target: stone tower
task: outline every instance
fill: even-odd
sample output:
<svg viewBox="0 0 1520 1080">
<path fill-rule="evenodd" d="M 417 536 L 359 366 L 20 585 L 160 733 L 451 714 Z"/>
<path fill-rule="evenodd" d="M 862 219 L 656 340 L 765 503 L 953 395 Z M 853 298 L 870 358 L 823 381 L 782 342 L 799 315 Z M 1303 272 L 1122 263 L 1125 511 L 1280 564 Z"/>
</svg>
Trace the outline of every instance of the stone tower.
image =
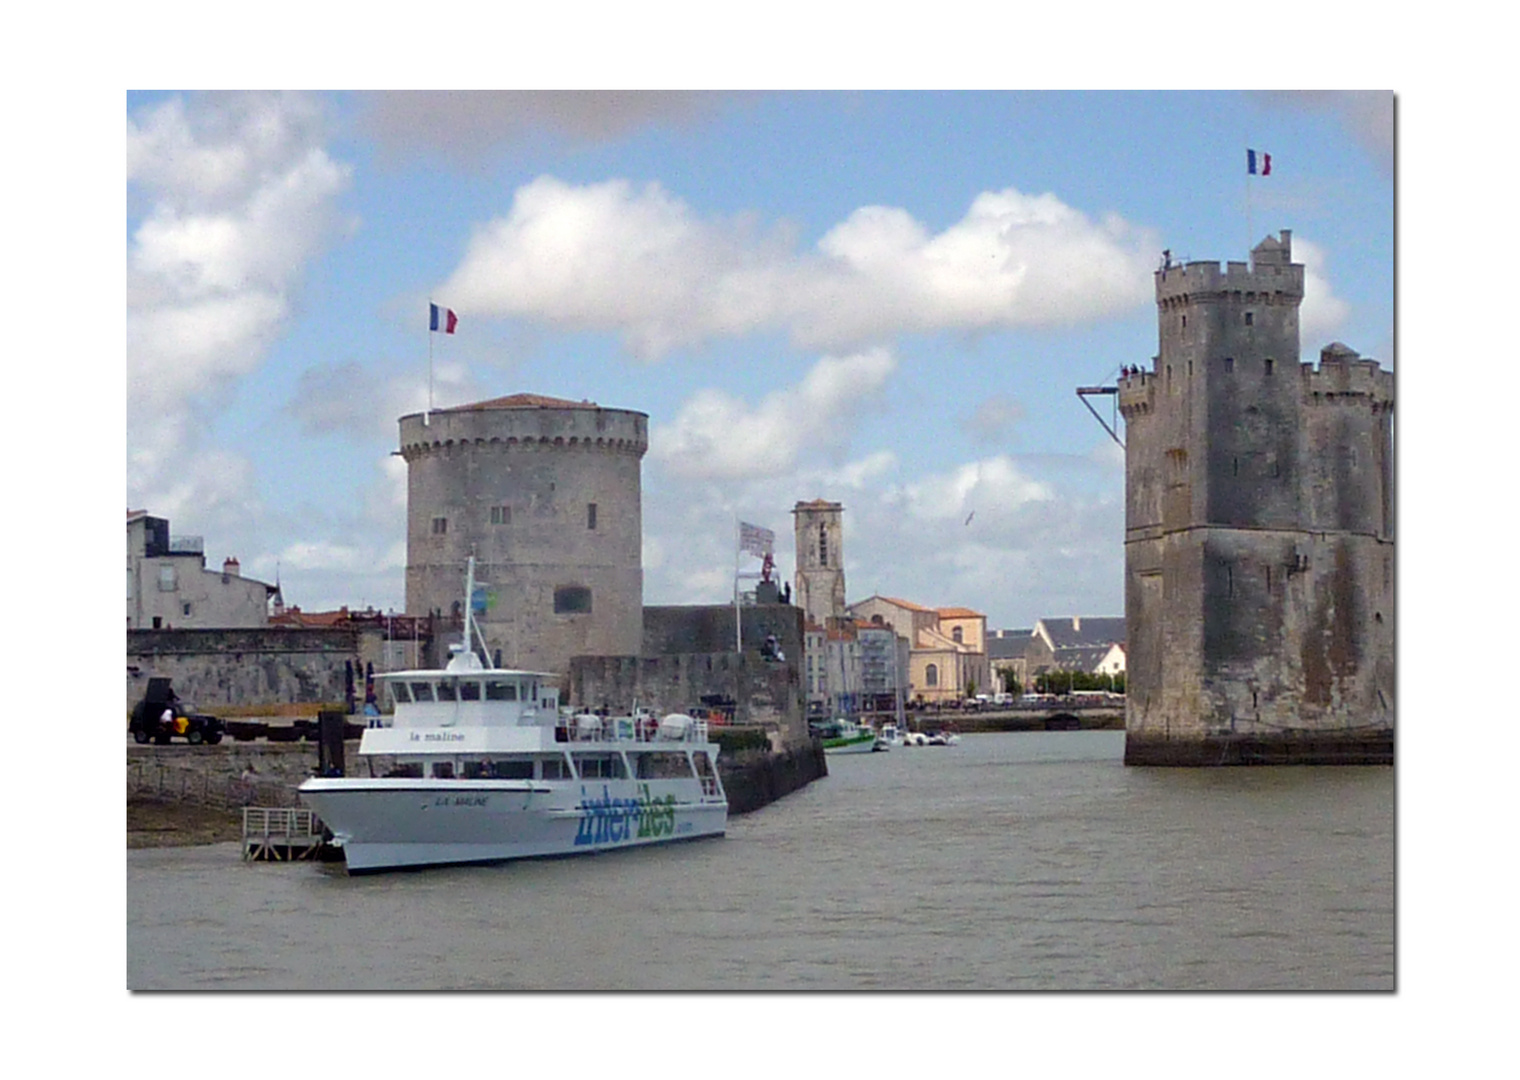
<svg viewBox="0 0 1520 1080">
<path fill-rule="evenodd" d="M 809 502 L 798 502 L 794 507 L 796 562 L 795 604 L 803 610 L 806 619 L 821 626 L 831 617 L 845 616 L 845 584 L 842 545 L 842 505 L 819 499 Z"/>
<path fill-rule="evenodd" d="M 1128 688 L 1126 762 L 1133 764 L 1211 764 L 1260 761 L 1323 763 L 1392 761 L 1394 669 L 1392 373 L 1336 343 L 1322 350 L 1319 366 L 1300 364 L 1298 309 L 1303 297 L 1304 267 L 1291 261 L 1291 233 L 1284 231 L 1254 248 L 1251 262 L 1169 264 L 1155 273 L 1160 349 L 1152 370 L 1132 371 L 1119 381 L 1120 408 L 1126 422 L 1126 599 Z"/>
<path fill-rule="evenodd" d="M 526 393 L 400 418 L 400 453 L 408 465 L 406 611 L 417 616 L 436 610 L 447 618 L 462 612 L 465 565 L 472 552 L 487 607 L 476 616 L 494 658 L 499 648 L 502 665 L 567 674 L 574 655 L 638 655 L 642 641 L 641 459 L 647 448 L 647 415 Z"/>
</svg>

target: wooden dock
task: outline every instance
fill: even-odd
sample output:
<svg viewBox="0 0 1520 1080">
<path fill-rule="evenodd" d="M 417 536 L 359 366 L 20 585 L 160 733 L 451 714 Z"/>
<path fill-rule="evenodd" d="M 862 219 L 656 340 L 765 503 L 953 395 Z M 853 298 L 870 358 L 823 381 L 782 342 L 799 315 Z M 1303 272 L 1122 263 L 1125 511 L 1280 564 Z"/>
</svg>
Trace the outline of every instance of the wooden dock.
<svg viewBox="0 0 1520 1080">
<path fill-rule="evenodd" d="M 323 825 L 312 810 L 284 807 L 248 807 L 243 807 L 243 860 L 248 861 L 284 861 L 324 859 Z"/>
</svg>

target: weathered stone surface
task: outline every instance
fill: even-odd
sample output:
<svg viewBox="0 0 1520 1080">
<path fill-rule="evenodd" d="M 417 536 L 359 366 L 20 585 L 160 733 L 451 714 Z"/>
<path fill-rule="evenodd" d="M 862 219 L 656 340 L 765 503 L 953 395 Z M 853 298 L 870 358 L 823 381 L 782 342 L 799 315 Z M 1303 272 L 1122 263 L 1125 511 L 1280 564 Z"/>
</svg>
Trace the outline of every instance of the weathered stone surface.
<svg viewBox="0 0 1520 1080">
<path fill-rule="evenodd" d="M 1303 266 L 1291 261 L 1291 237 L 1286 231 L 1254 248 L 1251 263 L 1167 265 L 1156 272 L 1160 349 L 1152 370 L 1129 372 L 1120 381 L 1120 406 L 1126 421 L 1126 590 L 1129 763 L 1213 764 L 1218 754 L 1268 760 L 1362 760 L 1367 737 L 1392 751 L 1394 676 L 1392 373 L 1338 343 L 1322 350 L 1319 366 L 1299 363 L 1298 307 L 1303 297 Z"/>
</svg>

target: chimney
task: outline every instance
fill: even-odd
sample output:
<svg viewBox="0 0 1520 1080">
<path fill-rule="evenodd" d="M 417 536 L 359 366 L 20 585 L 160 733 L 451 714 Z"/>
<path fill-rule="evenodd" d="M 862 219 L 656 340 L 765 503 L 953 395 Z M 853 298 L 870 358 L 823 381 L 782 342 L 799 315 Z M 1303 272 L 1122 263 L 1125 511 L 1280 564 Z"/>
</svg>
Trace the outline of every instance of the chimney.
<svg viewBox="0 0 1520 1080">
<path fill-rule="evenodd" d="M 1073 628 L 1074 632 L 1080 632 L 1080 616 L 1073 616 L 1072 619 Z"/>
<path fill-rule="evenodd" d="M 239 576 L 240 564 L 238 560 L 234 557 L 227 557 L 224 561 L 222 571 L 223 575 Z"/>
</svg>

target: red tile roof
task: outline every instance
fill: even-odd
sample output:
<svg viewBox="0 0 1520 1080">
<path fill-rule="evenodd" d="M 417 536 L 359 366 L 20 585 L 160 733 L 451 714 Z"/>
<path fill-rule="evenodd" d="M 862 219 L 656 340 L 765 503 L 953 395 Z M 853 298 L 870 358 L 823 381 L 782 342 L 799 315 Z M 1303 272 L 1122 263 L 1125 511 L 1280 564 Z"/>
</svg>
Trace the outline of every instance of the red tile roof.
<svg viewBox="0 0 1520 1080">
<path fill-rule="evenodd" d="M 949 607 L 947 608 L 940 608 L 935 611 L 941 618 L 986 618 L 983 614 L 964 607 Z"/>
</svg>

